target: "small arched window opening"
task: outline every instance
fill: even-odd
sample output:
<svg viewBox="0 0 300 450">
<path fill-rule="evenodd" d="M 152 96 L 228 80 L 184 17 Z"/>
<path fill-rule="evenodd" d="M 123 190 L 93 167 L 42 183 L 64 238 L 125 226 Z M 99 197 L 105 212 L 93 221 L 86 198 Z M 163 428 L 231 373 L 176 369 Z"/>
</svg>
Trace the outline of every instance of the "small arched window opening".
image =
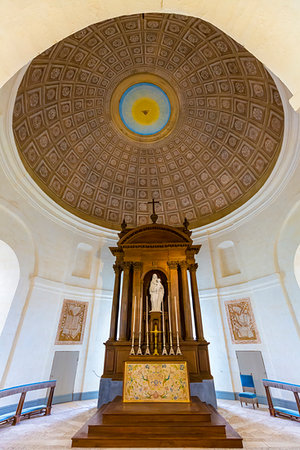
<svg viewBox="0 0 300 450">
<path fill-rule="evenodd" d="M 0 240 L 0 335 L 1 335 L 14 297 L 19 282 L 20 276 L 20 269 L 18 259 L 15 253 L 11 247 L 3 241 Z"/>
</svg>

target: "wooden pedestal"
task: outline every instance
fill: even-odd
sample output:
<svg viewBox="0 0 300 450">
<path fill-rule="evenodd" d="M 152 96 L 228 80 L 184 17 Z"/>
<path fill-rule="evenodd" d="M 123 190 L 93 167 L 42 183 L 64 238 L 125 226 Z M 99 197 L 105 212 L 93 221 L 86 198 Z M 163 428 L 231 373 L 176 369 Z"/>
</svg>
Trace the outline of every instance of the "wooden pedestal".
<svg viewBox="0 0 300 450">
<path fill-rule="evenodd" d="M 116 397 L 113 401 L 101 407 L 97 412 L 75 435 L 72 439 L 72 447 L 83 447 L 87 448 L 98 447 L 114 448 L 127 447 L 161 447 L 168 448 L 172 447 L 243 448 L 242 439 L 225 420 L 217 412 L 213 407 L 202 402 L 196 397 L 192 397 L 190 403 L 181 404 L 175 403 L 123 403 L 122 397 Z"/>
</svg>

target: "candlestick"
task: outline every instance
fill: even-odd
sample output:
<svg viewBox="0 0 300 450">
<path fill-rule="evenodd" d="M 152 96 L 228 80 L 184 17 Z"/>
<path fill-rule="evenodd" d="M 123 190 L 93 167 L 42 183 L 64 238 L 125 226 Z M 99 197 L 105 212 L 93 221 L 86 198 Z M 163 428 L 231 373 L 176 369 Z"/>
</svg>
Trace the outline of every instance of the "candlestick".
<svg viewBox="0 0 300 450">
<path fill-rule="evenodd" d="M 158 334 L 162 332 L 157 330 L 157 326 L 155 323 L 154 331 L 152 331 L 150 332 L 154 334 L 154 349 L 153 356 L 159 356 L 158 350 L 157 339 Z"/>
<path fill-rule="evenodd" d="M 178 315 L 177 309 L 176 296 L 174 296 L 175 312 L 175 317 L 176 329 L 176 333 L 178 333 L 178 317 L 177 313 Z"/>
<path fill-rule="evenodd" d="M 149 316 L 148 307 L 149 309 L 148 302 L 148 296 L 146 296 L 146 348 L 145 355 L 150 355 L 149 342 L 149 324 L 148 319 L 149 321 L 148 314 Z"/>
<path fill-rule="evenodd" d="M 141 336 L 142 320 L 142 305 L 143 307 L 142 296 L 140 299 L 140 309 L 139 326 L 139 337 L 138 348 L 137 355 L 142 355 L 141 344 Z"/>
<path fill-rule="evenodd" d="M 168 296 L 168 307 L 169 325 L 169 332 L 170 348 L 169 355 L 175 355 L 174 349 L 173 348 L 172 337 L 172 333 L 171 316 L 170 300 L 170 296 Z"/>
<path fill-rule="evenodd" d="M 133 311 L 133 315 L 132 332 L 132 343 L 131 348 L 130 355 L 135 355 L 134 347 L 134 343 L 135 325 L 136 307 L 136 297 L 134 297 Z"/>
<path fill-rule="evenodd" d="M 178 320 L 178 313 L 177 309 L 176 296 L 174 297 L 175 307 L 175 312 L 176 326 L 176 330 L 177 346 L 176 355 L 182 355 L 182 353 L 180 349 L 179 342 L 179 337 Z"/>
<path fill-rule="evenodd" d="M 162 355 L 168 355 L 166 348 L 166 341 L 165 330 L 164 313 L 164 303 L 162 299 L 162 321 L 163 337 L 163 346 Z"/>
</svg>

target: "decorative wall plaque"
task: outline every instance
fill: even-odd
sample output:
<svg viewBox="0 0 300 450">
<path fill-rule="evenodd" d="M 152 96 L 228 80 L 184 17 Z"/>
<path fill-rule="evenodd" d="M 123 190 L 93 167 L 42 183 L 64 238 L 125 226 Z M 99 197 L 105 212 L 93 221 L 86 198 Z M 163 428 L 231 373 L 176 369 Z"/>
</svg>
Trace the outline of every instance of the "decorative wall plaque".
<svg viewBox="0 0 300 450">
<path fill-rule="evenodd" d="M 225 301 L 225 307 L 232 340 L 233 344 L 257 343 L 261 342 L 257 328 L 251 304 L 250 298 L 241 299 L 229 301 Z"/>
<path fill-rule="evenodd" d="M 88 302 L 77 301 L 65 299 L 63 303 L 59 324 L 56 339 L 55 344 L 82 344 L 87 313 L 88 306 Z"/>
<path fill-rule="evenodd" d="M 125 362 L 124 382 L 123 391 L 123 402 L 189 402 L 190 399 L 188 375 L 186 362 L 172 362 L 154 363 L 152 362 L 146 363 Z"/>
</svg>

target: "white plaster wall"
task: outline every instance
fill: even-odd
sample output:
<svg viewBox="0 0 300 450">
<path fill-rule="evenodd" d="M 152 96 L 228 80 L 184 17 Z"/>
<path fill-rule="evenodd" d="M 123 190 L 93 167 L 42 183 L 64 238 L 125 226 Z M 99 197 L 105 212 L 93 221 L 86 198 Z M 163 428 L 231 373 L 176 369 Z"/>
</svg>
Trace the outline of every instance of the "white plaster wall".
<svg viewBox="0 0 300 450">
<path fill-rule="evenodd" d="M 204 291 L 200 291 L 200 302 L 203 321 L 203 328 L 205 339 L 210 343 L 209 348 L 211 371 L 214 377 L 215 386 L 218 391 L 232 392 L 233 388 L 232 381 L 232 376 L 231 369 L 228 357 L 228 338 L 226 335 L 224 325 L 224 318 L 221 312 L 220 302 L 216 288 Z"/>
</svg>

